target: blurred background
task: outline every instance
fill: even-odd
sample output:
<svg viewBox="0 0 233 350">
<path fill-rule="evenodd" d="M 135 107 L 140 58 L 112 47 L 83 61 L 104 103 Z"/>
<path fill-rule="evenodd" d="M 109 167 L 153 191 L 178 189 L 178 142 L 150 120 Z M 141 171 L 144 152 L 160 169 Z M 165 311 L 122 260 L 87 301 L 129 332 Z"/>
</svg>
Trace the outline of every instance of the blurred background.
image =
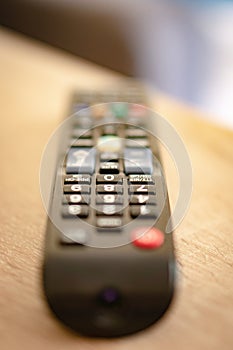
<svg viewBox="0 0 233 350">
<path fill-rule="evenodd" d="M 233 127 L 233 0 L 119 0 L 115 1 L 101 0 L 9 0 L 0 2 L 0 24 L 9 27 L 102 65 L 131 76 L 141 78 L 163 92 L 204 111 L 207 118 L 227 126 Z"/>
</svg>

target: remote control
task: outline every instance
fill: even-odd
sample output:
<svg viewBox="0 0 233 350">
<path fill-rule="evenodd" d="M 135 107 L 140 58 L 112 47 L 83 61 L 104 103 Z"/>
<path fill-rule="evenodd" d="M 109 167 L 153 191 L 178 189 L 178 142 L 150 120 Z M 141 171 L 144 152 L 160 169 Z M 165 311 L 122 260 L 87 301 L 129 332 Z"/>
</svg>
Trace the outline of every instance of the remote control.
<svg viewBox="0 0 233 350">
<path fill-rule="evenodd" d="M 43 284 L 48 303 L 55 314 L 64 324 L 81 334 L 98 337 L 112 337 L 125 335 L 139 331 L 154 323 L 164 314 L 171 302 L 174 290 L 175 261 L 172 234 L 165 231 L 170 214 L 166 185 L 160 162 L 157 139 L 153 134 L 155 127 L 151 124 L 148 112 L 146 95 L 143 89 L 135 86 L 106 93 L 77 93 L 72 103 L 73 117 L 67 119 L 57 152 L 58 158 L 51 196 L 46 236 L 43 272 Z"/>
</svg>

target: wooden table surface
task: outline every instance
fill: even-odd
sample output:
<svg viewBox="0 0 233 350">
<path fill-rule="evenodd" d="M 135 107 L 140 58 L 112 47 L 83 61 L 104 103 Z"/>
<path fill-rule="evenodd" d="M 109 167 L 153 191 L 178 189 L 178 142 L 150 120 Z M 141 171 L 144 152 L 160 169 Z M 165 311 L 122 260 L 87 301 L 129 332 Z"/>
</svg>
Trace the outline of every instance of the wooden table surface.
<svg viewBox="0 0 233 350">
<path fill-rule="evenodd" d="M 206 350 L 233 349 L 233 251 L 232 216 L 233 200 L 232 191 L 233 169 L 233 132 L 211 124 L 203 120 L 200 112 L 159 94 L 154 91 L 154 107 L 173 124 L 183 139 L 190 155 L 194 177 L 192 201 L 187 215 L 175 233 L 176 252 L 180 273 L 176 297 L 172 307 L 163 320 L 148 329 L 132 336 L 110 340 L 85 338 L 74 334 L 62 327 L 51 315 L 45 303 L 41 286 L 41 269 L 46 216 L 40 197 L 39 180 L 40 161 L 44 146 L 55 127 L 63 117 L 68 105 L 69 95 L 75 87 L 89 88 L 89 86 L 99 88 L 119 82 L 120 75 L 55 49 L 1 29 L 0 34 L 0 82 L 1 130 L 0 139 L 1 161 L 0 184 L 1 188 L 0 229 L 0 350 L 23 349 L 70 350 L 74 349 L 91 350 L 137 350 L 141 349 Z M 167 164 L 169 189 L 173 199 L 177 189 L 177 183 L 168 160 Z"/>
</svg>

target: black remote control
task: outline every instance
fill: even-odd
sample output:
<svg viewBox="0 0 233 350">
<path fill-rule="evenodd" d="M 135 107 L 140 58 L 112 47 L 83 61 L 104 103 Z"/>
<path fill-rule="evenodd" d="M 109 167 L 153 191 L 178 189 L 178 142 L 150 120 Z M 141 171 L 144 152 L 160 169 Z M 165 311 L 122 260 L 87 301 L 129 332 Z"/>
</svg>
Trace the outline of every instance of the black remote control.
<svg viewBox="0 0 233 350">
<path fill-rule="evenodd" d="M 170 215 L 169 203 L 164 176 L 160 165 L 157 140 L 153 133 L 155 127 L 149 123 L 146 95 L 142 89 L 134 87 L 102 94 L 79 93 L 73 100 L 72 109 L 76 114 L 67 120 L 59 147 L 59 154 L 51 199 L 47 229 L 43 273 L 44 289 L 50 307 L 61 321 L 74 330 L 85 335 L 106 337 L 121 336 L 138 331 L 152 324 L 162 316 L 167 309 L 173 297 L 175 266 L 172 234 L 164 232 Z"/>
</svg>

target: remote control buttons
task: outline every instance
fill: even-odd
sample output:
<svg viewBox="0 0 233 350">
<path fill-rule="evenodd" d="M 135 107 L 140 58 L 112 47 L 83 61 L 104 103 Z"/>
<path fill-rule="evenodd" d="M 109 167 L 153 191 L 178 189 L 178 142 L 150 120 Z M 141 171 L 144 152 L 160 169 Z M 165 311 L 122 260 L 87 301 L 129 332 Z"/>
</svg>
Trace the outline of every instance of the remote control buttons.
<svg viewBox="0 0 233 350">
<path fill-rule="evenodd" d="M 100 154 L 100 161 L 103 162 L 117 162 L 119 159 L 119 154 L 115 152 L 104 152 Z"/>
<path fill-rule="evenodd" d="M 140 148 L 149 147 L 149 143 L 147 139 L 137 138 L 133 138 L 135 139 L 126 139 L 126 147 L 133 148 Z"/>
<path fill-rule="evenodd" d="M 106 205 L 98 205 L 96 209 L 96 215 L 106 215 L 117 216 L 121 216 L 123 215 L 122 206 L 118 205 L 114 205 L 108 204 Z"/>
<path fill-rule="evenodd" d="M 89 213 L 89 209 L 88 206 L 82 205 L 64 205 L 62 209 L 62 216 L 67 218 L 68 217 L 72 217 L 76 216 L 81 217 L 87 217 Z"/>
<path fill-rule="evenodd" d="M 129 188 L 129 193 L 132 194 L 132 193 L 135 194 L 155 194 L 155 186 L 152 186 L 143 184 L 141 185 L 130 185 Z"/>
<path fill-rule="evenodd" d="M 110 184 L 106 184 L 104 185 L 97 185 L 96 188 L 96 192 L 100 194 L 105 194 L 109 193 L 118 194 L 122 194 L 123 192 L 123 187 L 119 185 Z"/>
<path fill-rule="evenodd" d="M 76 184 L 72 184 L 74 185 L 65 185 L 64 188 L 64 193 L 67 194 L 77 193 L 80 194 L 89 194 L 91 189 L 90 186 L 86 185 Z"/>
<path fill-rule="evenodd" d="M 82 174 L 93 174 L 95 170 L 96 154 L 96 150 L 93 148 L 70 148 L 67 157 L 66 166 L 66 170 L 67 174 L 81 173 Z"/>
<path fill-rule="evenodd" d="M 97 175 L 96 182 L 98 184 L 105 184 L 109 183 L 114 184 L 121 184 L 123 183 L 123 179 L 122 175 L 108 174 L 104 174 L 106 175 Z"/>
<path fill-rule="evenodd" d="M 162 246 L 164 242 L 164 236 L 163 232 L 156 228 L 152 227 L 153 228 L 142 227 L 140 228 L 136 228 L 132 233 L 132 237 L 133 243 L 136 247 L 144 249 L 151 249 L 158 248 Z"/>
<path fill-rule="evenodd" d="M 84 127 L 73 128 L 72 135 L 74 142 L 70 148 L 66 158 L 66 174 L 64 177 L 62 214 L 63 218 L 71 218 L 80 217 L 90 224 L 93 219 L 93 213 L 95 217 L 94 223 L 99 231 L 104 231 L 109 232 L 122 229 L 123 222 L 128 222 L 130 218 L 147 219 L 156 219 L 157 215 L 156 206 L 156 195 L 155 180 L 153 174 L 153 159 L 152 152 L 147 147 L 149 142 L 146 131 L 136 126 L 129 126 L 124 128 L 113 124 L 107 124 L 100 127 L 97 132 L 93 132 Z M 126 103 L 114 105 L 115 111 L 115 117 L 112 112 L 112 117 L 116 118 L 126 118 L 124 110 Z M 96 177 L 96 182 L 90 186 L 94 172 L 97 172 Z M 123 208 L 123 204 L 127 200 L 129 205 Z M 118 136 L 122 134 L 125 134 L 125 140 Z M 95 204 L 94 209 L 91 209 L 91 204 Z M 96 143 L 96 149 L 91 147 Z M 101 117 L 104 117 L 101 111 Z"/>
<path fill-rule="evenodd" d="M 97 104 L 96 106 L 96 104 L 91 107 L 92 111 L 92 114 L 95 119 L 98 120 L 102 119 L 108 112 L 108 111 L 105 104 Z"/>
<path fill-rule="evenodd" d="M 103 129 L 102 134 L 105 135 L 115 135 L 116 137 L 117 133 L 117 128 L 113 125 L 110 124 L 103 126 Z"/>
<path fill-rule="evenodd" d="M 126 137 L 129 138 L 143 138 L 143 139 L 147 137 L 147 133 L 142 129 L 138 128 L 130 128 L 128 129 L 127 129 L 126 133 Z"/>
<path fill-rule="evenodd" d="M 96 224 L 97 224 L 97 228 L 102 228 L 121 229 L 122 223 L 122 219 L 117 217 L 97 217 Z"/>
<path fill-rule="evenodd" d="M 112 107 L 112 111 L 114 115 L 117 119 L 125 119 L 127 117 L 128 111 L 128 107 L 127 103 L 116 102 L 118 103 L 113 103 L 111 107 Z"/>
<path fill-rule="evenodd" d="M 100 163 L 100 173 L 103 174 L 118 174 L 119 172 L 119 164 L 115 162 L 110 162 L 106 163 Z"/>
<path fill-rule="evenodd" d="M 120 152 L 122 149 L 122 139 L 117 136 L 111 135 L 106 135 L 98 138 L 97 143 L 97 147 L 100 152 Z"/>
<path fill-rule="evenodd" d="M 75 231 L 66 236 L 63 233 L 60 238 L 60 243 L 63 244 L 70 245 L 74 245 L 78 244 L 80 245 L 84 245 L 87 243 L 88 239 L 87 233 L 85 230 L 81 229 L 76 229 Z"/>
<path fill-rule="evenodd" d="M 140 194 L 138 195 L 134 195 L 130 196 L 130 204 L 138 204 L 136 205 L 144 204 L 155 205 L 157 204 L 156 197 L 157 196 L 152 195 L 148 195 Z"/>
<path fill-rule="evenodd" d="M 92 139 L 79 138 L 77 139 L 78 138 L 73 138 L 71 141 L 71 147 L 93 147 L 94 145 L 93 141 L 92 140 Z"/>
<path fill-rule="evenodd" d="M 87 129 L 77 129 L 75 128 L 72 133 L 72 137 L 74 138 L 87 139 L 91 139 L 92 137 L 92 131 Z"/>
<path fill-rule="evenodd" d="M 148 174 L 149 175 L 133 174 L 131 175 L 129 175 L 129 183 L 132 184 L 155 184 L 155 181 L 153 176 Z"/>
<path fill-rule="evenodd" d="M 96 198 L 96 204 L 123 204 L 123 196 L 119 195 L 110 194 L 107 194 L 103 195 L 97 195 Z"/>
<path fill-rule="evenodd" d="M 89 104 L 85 104 L 77 104 L 81 107 L 73 111 L 78 112 L 79 112 L 75 120 L 74 127 L 76 127 L 84 129 L 91 128 L 93 123 L 92 117 L 90 113 L 89 106 Z"/>
<path fill-rule="evenodd" d="M 89 175 L 81 175 L 73 174 L 64 177 L 64 184 L 85 184 L 89 185 L 91 182 L 91 176 Z"/>
<path fill-rule="evenodd" d="M 138 101 L 137 103 L 130 105 L 129 113 L 130 117 L 136 118 L 140 120 L 141 119 L 145 118 L 147 113 L 147 109 L 143 106 L 139 104 L 138 105 Z"/>
<path fill-rule="evenodd" d="M 83 196 L 80 194 L 75 194 L 71 195 L 65 195 L 63 198 L 63 204 L 68 204 L 66 203 L 73 204 L 89 204 L 90 202 L 90 197 L 89 195 L 85 195 Z"/>
<path fill-rule="evenodd" d="M 150 150 L 144 148 L 140 149 L 136 148 L 126 148 L 124 151 L 124 163 L 125 173 L 128 174 L 151 174 L 153 170 L 153 165 L 152 154 Z"/>
<path fill-rule="evenodd" d="M 152 218 L 157 219 L 156 206 L 149 206 L 143 205 L 139 206 L 135 205 L 131 205 L 130 208 L 130 214 L 132 218 L 137 218 L 135 217 L 141 216 L 139 217 L 143 219 L 146 218 Z"/>
</svg>

